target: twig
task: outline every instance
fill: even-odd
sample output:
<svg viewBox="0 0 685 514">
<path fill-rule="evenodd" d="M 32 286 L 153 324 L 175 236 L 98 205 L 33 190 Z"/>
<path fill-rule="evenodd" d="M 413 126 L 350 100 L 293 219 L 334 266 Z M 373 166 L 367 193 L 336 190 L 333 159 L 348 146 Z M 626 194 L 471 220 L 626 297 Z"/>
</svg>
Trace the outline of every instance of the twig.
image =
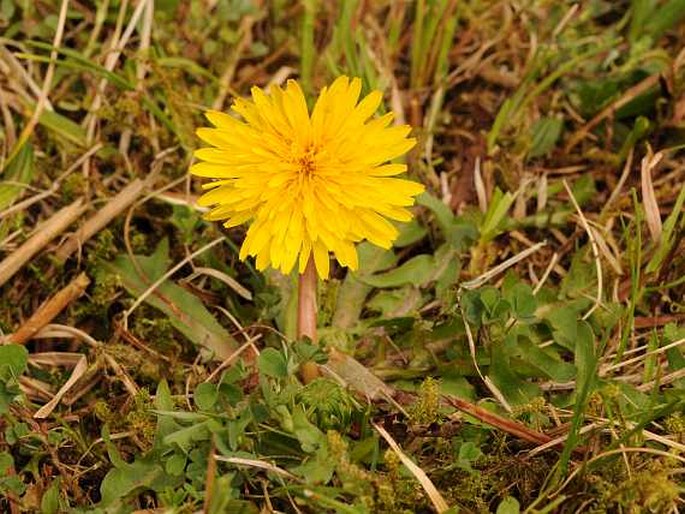
<svg viewBox="0 0 685 514">
<path fill-rule="evenodd" d="M 59 211 L 37 228 L 35 234 L 19 248 L 4 259 L 0 264 L 0 286 L 4 285 L 7 281 L 52 240 L 68 228 L 86 209 L 86 208 L 81 198 Z"/>
<path fill-rule="evenodd" d="M 8 337 L 9 342 L 16 344 L 24 344 L 45 326 L 51 322 L 63 309 L 83 294 L 86 288 L 90 283 L 88 276 L 83 272 L 57 293 L 38 308 L 30 318 L 15 332 Z"/>
<path fill-rule="evenodd" d="M 459 410 L 474 417 L 483 422 L 515 436 L 538 445 L 548 443 L 552 441 L 552 437 L 540 432 L 535 431 L 518 422 L 505 418 L 465 400 L 453 396 L 443 395 L 443 400 L 450 405 Z"/>
<path fill-rule="evenodd" d="M 131 378 L 124 368 L 116 361 L 112 355 L 105 353 L 104 357 L 107 364 L 118 377 L 121 381 L 129 393 L 132 398 L 139 394 L 139 389 L 137 385 Z"/>
<path fill-rule="evenodd" d="M 97 212 L 94 216 L 90 218 L 57 249 L 56 254 L 56 258 L 62 262 L 68 259 L 72 253 L 81 248 L 81 245 L 106 226 L 116 217 L 132 204 L 139 196 L 146 186 L 148 181 L 144 181 L 139 179 L 136 179 L 109 200 L 107 204 Z"/>
<path fill-rule="evenodd" d="M 605 108 L 590 121 L 573 134 L 566 146 L 564 152 L 568 153 L 583 139 L 588 135 L 590 131 L 604 119 L 610 116 L 619 109 L 658 83 L 660 75 L 655 74 L 648 77 L 639 83 L 629 89 L 617 100 Z"/>
</svg>

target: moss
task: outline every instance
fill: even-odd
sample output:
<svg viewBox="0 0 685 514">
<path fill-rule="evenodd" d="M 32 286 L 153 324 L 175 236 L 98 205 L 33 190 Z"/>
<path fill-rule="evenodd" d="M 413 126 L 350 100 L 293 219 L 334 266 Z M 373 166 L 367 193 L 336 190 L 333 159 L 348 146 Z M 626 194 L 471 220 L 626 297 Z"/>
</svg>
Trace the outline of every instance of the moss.
<svg viewBox="0 0 685 514">
<path fill-rule="evenodd" d="M 440 393 L 439 382 L 431 377 L 427 377 L 422 383 L 419 389 L 419 396 L 416 402 L 410 411 L 410 418 L 414 423 L 423 424 L 429 424 L 437 421 L 439 414 Z"/>
<path fill-rule="evenodd" d="M 668 417 L 664 422 L 664 426 L 668 432 L 668 433 L 677 438 L 677 440 L 681 443 L 685 441 L 685 417 L 682 413 L 678 412 Z"/>
<path fill-rule="evenodd" d="M 617 508 L 623 507 L 625 512 L 636 514 L 646 512 L 659 513 L 672 511 L 676 507 L 680 492 L 678 485 L 672 481 L 666 472 L 656 473 L 650 469 L 636 474 L 633 478 L 618 484 L 608 499 L 609 504 Z"/>
<path fill-rule="evenodd" d="M 156 429 L 156 418 L 152 412 L 153 405 L 149 392 L 146 388 L 142 388 L 134 398 L 130 409 L 125 416 L 125 420 L 128 427 L 136 436 L 139 441 L 143 442 L 146 446 L 151 447 L 154 437 Z"/>
</svg>

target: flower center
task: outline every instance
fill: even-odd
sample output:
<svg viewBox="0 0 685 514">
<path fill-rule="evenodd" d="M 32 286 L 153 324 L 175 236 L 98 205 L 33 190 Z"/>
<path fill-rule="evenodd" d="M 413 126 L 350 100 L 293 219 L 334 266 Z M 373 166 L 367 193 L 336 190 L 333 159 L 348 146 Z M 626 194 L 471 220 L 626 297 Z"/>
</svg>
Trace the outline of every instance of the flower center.
<svg viewBox="0 0 685 514">
<path fill-rule="evenodd" d="M 315 173 L 316 169 L 316 160 L 315 158 L 316 150 L 313 146 L 309 146 L 300 157 L 296 161 L 299 167 L 300 175 L 309 178 Z"/>
</svg>

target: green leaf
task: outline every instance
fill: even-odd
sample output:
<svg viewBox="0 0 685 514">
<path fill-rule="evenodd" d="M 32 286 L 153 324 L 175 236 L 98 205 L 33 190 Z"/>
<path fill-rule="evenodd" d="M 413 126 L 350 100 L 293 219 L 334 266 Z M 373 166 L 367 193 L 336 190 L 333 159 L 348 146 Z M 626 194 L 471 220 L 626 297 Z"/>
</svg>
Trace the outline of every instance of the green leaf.
<svg viewBox="0 0 685 514">
<path fill-rule="evenodd" d="M 504 193 L 498 188 L 496 188 L 487 210 L 480 228 L 480 238 L 481 242 L 488 242 L 495 238 L 499 233 L 506 216 L 515 199 L 515 195 L 509 192 Z"/>
<path fill-rule="evenodd" d="M 14 0 L 2 0 L 0 3 L 0 15 L 2 18 L 0 19 L 3 23 L 3 26 L 6 26 L 11 18 L 12 18 L 16 10 L 16 6 L 15 5 Z"/>
<path fill-rule="evenodd" d="M 574 197 L 581 207 L 593 200 L 596 199 L 597 191 L 596 185 L 592 174 L 584 174 L 572 184 L 571 189 Z"/>
<path fill-rule="evenodd" d="M 659 38 L 665 32 L 671 28 L 677 26 L 685 17 L 685 0 L 670 0 L 659 4 L 658 7 L 653 3 L 653 7 L 648 20 L 644 27 L 644 33 L 648 34 L 655 40 Z"/>
<path fill-rule="evenodd" d="M 325 444 L 326 437 L 322 431 L 309 421 L 302 405 L 296 405 L 292 412 L 293 432 L 299 441 L 303 451 L 307 453 L 313 453 Z"/>
<path fill-rule="evenodd" d="M 501 344 L 492 346 L 490 353 L 491 364 L 489 370 L 489 375 L 494 383 L 510 403 L 517 404 L 524 404 L 540 394 L 538 387 L 518 376 L 510 359 L 501 348 Z"/>
<path fill-rule="evenodd" d="M 441 370 L 440 385 L 440 390 L 443 394 L 447 394 L 472 401 L 476 399 L 475 388 L 466 378 L 455 372 L 454 368 L 451 364 L 447 364 L 444 369 Z"/>
<path fill-rule="evenodd" d="M 59 479 L 55 479 L 51 484 L 49 488 L 45 491 L 41 500 L 41 514 L 57 514 L 60 510 L 60 483 Z"/>
<path fill-rule="evenodd" d="M 397 268 L 380 274 L 358 277 L 361 281 L 374 287 L 380 288 L 397 287 L 410 284 L 417 286 L 423 285 L 432 278 L 435 265 L 435 258 L 431 255 L 422 254 L 414 257 Z"/>
<path fill-rule="evenodd" d="M 379 271 L 387 269 L 397 263 L 397 257 L 394 252 L 388 251 L 366 242 L 357 246 L 360 266 L 358 272 L 349 272 L 339 290 L 332 322 L 333 326 L 342 329 L 348 329 L 354 326 L 359 319 L 365 300 L 372 288 L 360 279 Z"/>
<path fill-rule="evenodd" d="M 16 156 L 7 166 L 4 172 L 0 177 L 3 181 L 0 181 L 0 211 L 11 205 L 30 183 L 33 177 L 34 154 L 32 144 L 26 143 L 21 148 Z"/>
<path fill-rule="evenodd" d="M 425 192 L 416 197 L 416 203 L 425 207 L 431 210 L 435 216 L 436 220 L 442 231 L 444 234 L 448 234 L 454 222 L 455 217 L 453 213 L 447 205 L 434 196 L 427 192 Z"/>
<path fill-rule="evenodd" d="M 307 484 L 312 485 L 324 484 L 330 481 L 335 470 L 336 464 L 329 454 L 327 446 L 323 445 L 316 452 L 313 457 L 311 457 L 302 464 L 289 470 L 304 479 Z"/>
<path fill-rule="evenodd" d="M 194 400 L 199 409 L 205 411 L 211 410 L 216 403 L 218 396 L 218 391 L 216 386 L 209 382 L 203 382 L 197 386 L 194 392 Z"/>
<path fill-rule="evenodd" d="M 12 493 L 16 495 L 22 495 L 27 488 L 18 475 L 8 476 L 9 469 L 14 465 L 14 460 L 12 456 L 9 452 L 0 452 L 0 493 L 6 494 L 7 493 Z"/>
<path fill-rule="evenodd" d="M 288 374 L 288 367 L 285 356 L 279 351 L 273 348 L 266 348 L 260 353 L 258 363 L 259 371 L 264 375 L 275 378 L 285 378 Z"/>
<path fill-rule="evenodd" d="M 163 379 L 159 382 L 157 387 L 153 405 L 157 412 L 166 411 L 173 411 L 174 404 L 167 381 Z M 182 428 L 171 416 L 165 415 L 158 415 L 157 426 L 155 437 L 155 447 L 163 446 L 163 439 L 170 434 Z"/>
<path fill-rule="evenodd" d="M 165 465 L 165 472 L 172 476 L 180 476 L 183 474 L 187 461 L 187 457 L 183 454 L 175 453 L 166 460 Z"/>
<path fill-rule="evenodd" d="M 553 337 L 556 342 L 568 349 L 573 351 L 575 347 L 575 343 L 577 336 L 577 315 L 575 311 L 562 305 L 548 311 L 544 314 L 544 318 L 551 324 Z"/>
<path fill-rule="evenodd" d="M 26 369 L 28 360 L 28 351 L 24 346 L 15 344 L 0 345 L 0 381 L 6 381 L 17 378 L 23 374 Z"/>
<path fill-rule="evenodd" d="M 597 381 L 597 366 L 598 360 L 595 354 L 595 346 L 594 335 L 590 326 L 585 320 L 578 323 L 575 350 L 576 382 L 575 401 L 570 431 L 559 461 L 559 468 L 564 473 L 570 459 L 571 453 L 576 446 L 578 441 L 579 432 L 584 420 L 585 409 L 589 397 Z"/>
<path fill-rule="evenodd" d="M 151 294 L 146 298 L 145 302 L 166 314 L 173 326 L 194 343 L 211 351 L 216 359 L 221 360 L 227 359 L 238 346 L 236 341 L 205 307 L 199 298 L 174 283 L 170 280 L 166 280 Z M 168 256 L 168 242 L 164 239 L 151 256 L 135 256 L 135 261 L 145 275 L 140 277 L 136 267 L 128 255 L 119 255 L 113 262 L 102 262 L 101 266 L 107 271 L 120 277 L 124 286 L 134 298 L 142 295 L 148 287 L 162 276 L 169 266 Z"/>
<path fill-rule="evenodd" d="M 18 379 L 26 370 L 28 357 L 28 352 L 24 346 L 13 344 L 0 345 L 0 414 L 8 413 L 10 404 L 17 398 L 21 396 L 21 389 L 19 388 Z"/>
<path fill-rule="evenodd" d="M 510 311 L 510 303 L 503 299 L 499 290 L 492 286 L 485 286 L 478 290 L 482 304 L 484 308 L 483 322 L 501 321 L 502 322 L 508 318 Z"/>
<path fill-rule="evenodd" d="M 535 122 L 531 129 L 532 135 L 528 157 L 533 158 L 542 156 L 547 154 L 554 148 L 562 133 L 564 123 L 562 117 L 544 117 Z"/>
<path fill-rule="evenodd" d="M 537 304 L 536 298 L 533 294 L 532 289 L 528 284 L 521 282 L 517 282 L 512 288 L 504 293 L 504 296 L 511 306 L 514 314 L 520 320 L 532 319 L 535 315 Z"/>
<path fill-rule="evenodd" d="M 673 372 L 677 371 L 685 367 L 685 357 L 679 347 L 675 346 L 670 348 L 666 351 L 666 354 L 669 365 L 669 369 Z M 681 328 L 671 322 L 670 324 L 665 325 L 663 334 L 664 344 L 672 343 L 684 337 L 685 328 Z"/>
<path fill-rule="evenodd" d="M 68 118 L 54 111 L 45 110 L 40 114 L 39 123 L 46 128 L 54 132 L 59 136 L 83 148 L 87 146 L 87 135 L 85 129 Z"/>
<path fill-rule="evenodd" d="M 525 337 L 519 337 L 517 340 L 518 345 L 522 352 L 522 358 L 545 375 L 557 382 L 566 382 L 572 380 L 576 374 L 576 368 L 571 364 L 563 361 L 558 358 L 555 353 L 546 351 L 535 344 L 529 339 Z"/>
<path fill-rule="evenodd" d="M 473 441 L 466 441 L 459 446 L 457 461 L 457 465 L 471 472 L 471 464 L 483 455 L 482 451 L 479 448 Z"/>
<path fill-rule="evenodd" d="M 133 464 L 127 465 L 123 468 L 114 468 L 110 470 L 104 478 L 100 487 L 101 497 L 101 506 L 109 506 L 115 504 L 119 504 L 124 498 L 139 491 L 149 489 L 154 489 L 153 485 L 162 481 L 167 476 L 159 465 L 155 463 L 139 461 L 135 461 Z"/>
<path fill-rule="evenodd" d="M 171 445 L 177 445 L 184 453 L 188 454 L 198 442 L 205 441 L 209 439 L 211 435 L 208 425 L 208 420 L 177 430 L 164 438 L 163 443 L 168 446 Z"/>
<path fill-rule="evenodd" d="M 500 502 L 496 510 L 496 514 L 520 514 L 520 505 L 519 501 L 515 498 L 510 496 L 507 496 Z"/>
<path fill-rule="evenodd" d="M 406 223 L 401 223 L 399 227 L 400 232 L 393 245 L 398 248 L 409 246 L 423 239 L 427 234 L 427 229 L 420 224 L 417 219 L 413 219 Z"/>
<path fill-rule="evenodd" d="M 425 192 L 418 196 L 416 200 L 417 204 L 428 208 L 434 215 L 437 223 L 447 242 L 456 250 L 461 251 L 465 249 L 467 245 L 478 238 L 478 231 L 476 226 L 469 220 L 464 217 L 456 217 L 447 205 L 431 194 Z"/>
<path fill-rule="evenodd" d="M 366 303 L 366 307 L 371 310 L 380 312 L 383 317 L 395 317 L 403 313 L 409 313 L 414 311 L 420 306 L 421 294 L 414 286 L 406 286 L 402 288 L 381 291 L 376 294 Z"/>
</svg>

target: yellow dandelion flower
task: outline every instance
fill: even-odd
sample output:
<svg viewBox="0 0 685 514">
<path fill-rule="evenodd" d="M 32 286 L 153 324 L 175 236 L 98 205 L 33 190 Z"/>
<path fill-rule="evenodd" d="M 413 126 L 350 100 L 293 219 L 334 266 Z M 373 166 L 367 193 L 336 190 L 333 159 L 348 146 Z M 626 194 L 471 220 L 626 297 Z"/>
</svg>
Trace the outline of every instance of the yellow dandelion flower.
<svg viewBox="0 0 685 514">
<path fill-rule="evenodd" d="M 297 261 L 302 274 L 312 254 L 319 277 L 326 278 L 329 272 L 329 252 L 333 253 L 340 264 L 355 270 L 358 265 L 355 243 L 365 240 L 388 249 L 399 233 L 389 220 L 408 221 L 412 215 L 407 208 L 424 189 L 420 183 L 393 177 L 406 171 L 406 165 L 388 163 L 414 147 L 415 140 L 407 137 L 411 129 L 407 126 L 390 126 L 392 113 L 371 119 L 382 100 L 382 92 L 374 91 L 360 101 L 361 81 L 357 78 L 340 77 L 329 87 L 323 89 L 310 115 L 302 90 L 295 81 L 289 81 L 284 89 L 276 86 L 267 94 L 258 88 L 252 88 L 252 100 L 237 99 L 231 107 L 244 121 L 225 113 L 210 110 L 206 115 L 215 128 L 199 128 L 197 135 L 212 147 L 196 150 L 195 155 L 201 162 L 191 167 L 191 174 L 214 179 L 203 187 L 210 190 L 200 198 L 199 204 L 212 207 L 205 218 L 211 220 L 225 220 L 226 228 L 252 221 L 239 255 L 241 259 L 255 255 L 257 268 L 263 270 L 269 265 L 288 274 Z"/>
</svg>

